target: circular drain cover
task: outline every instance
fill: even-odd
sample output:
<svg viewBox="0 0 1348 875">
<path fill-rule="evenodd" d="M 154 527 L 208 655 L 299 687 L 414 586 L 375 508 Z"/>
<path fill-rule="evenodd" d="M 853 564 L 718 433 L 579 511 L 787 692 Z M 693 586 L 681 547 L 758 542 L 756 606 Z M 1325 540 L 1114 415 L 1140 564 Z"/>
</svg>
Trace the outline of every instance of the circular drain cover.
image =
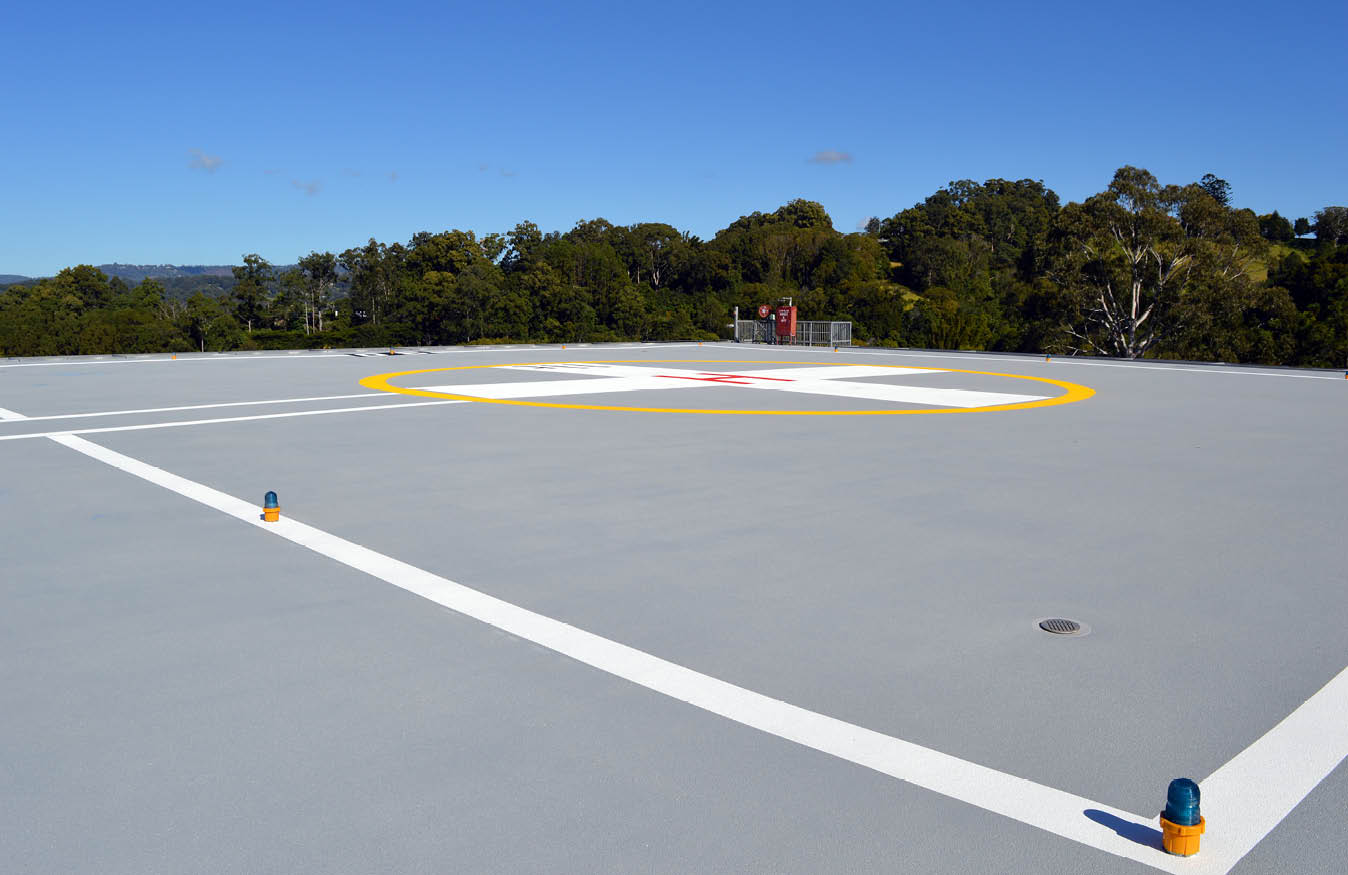
<svg viewBox="0 0 1348 875">
<path fill-rule="evenodd" d="M 1038 623 L 1039 627 L 1043 630 L 1058 635 L 1072 635 L 1081 634 L 1083 629 L 1083 625 L 1073 620 L 1062 618 L 1051 618 L 1043 620 Z"/>
</svg>

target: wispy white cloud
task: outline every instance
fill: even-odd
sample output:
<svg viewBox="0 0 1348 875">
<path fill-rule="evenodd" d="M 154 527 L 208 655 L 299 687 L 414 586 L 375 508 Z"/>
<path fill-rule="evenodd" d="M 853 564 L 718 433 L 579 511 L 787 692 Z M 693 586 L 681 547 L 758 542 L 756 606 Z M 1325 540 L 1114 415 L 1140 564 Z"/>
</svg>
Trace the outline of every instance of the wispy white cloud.
<svg viewBox="0 0 1348 875">
<path fill-rule="evenodd" d="M 853 156 L 849 153 L 836 150 L 823 150 L 815 153 L 811 158 L 806 160 L 810 163 L 829 165 L 834 165 L 844 163 L 850 164 L 853 160 Z"/>
<path fill-rule="evenodd" d="M 308 196 L 316 196 L 322 189 L 322 184 L 321 180 L 315 180 L 307 182 L 302 182 L 298 180 L 292 180 L 292 186 L 302 191 Z"/>
<path fill-rule="evenodd" d="M 213 174 L 224 162 L 220 156 L 207 154 L 203 150 L 197 149 L 189 149 L 189 155 L 192 156 L 188 166 L 193 169 L 200 169 Z"/>
</svg>

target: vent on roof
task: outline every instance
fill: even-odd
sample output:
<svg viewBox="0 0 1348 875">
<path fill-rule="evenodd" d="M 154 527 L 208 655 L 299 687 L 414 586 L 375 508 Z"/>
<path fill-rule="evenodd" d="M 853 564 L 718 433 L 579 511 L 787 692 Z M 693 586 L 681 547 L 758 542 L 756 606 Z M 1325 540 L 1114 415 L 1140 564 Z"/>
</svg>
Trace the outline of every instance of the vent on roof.
<svg viewBox="0 0 1348 875">
<path fill-rule="evenodd" d="M 1063 618 L 1048 618 L 1038 622 L 1039 628 L 1054 635 L 1071 636 L 1078 636 L 1086 634 L 1089 630 L 1086 626 L 1074 620 Z"/>
</svg>

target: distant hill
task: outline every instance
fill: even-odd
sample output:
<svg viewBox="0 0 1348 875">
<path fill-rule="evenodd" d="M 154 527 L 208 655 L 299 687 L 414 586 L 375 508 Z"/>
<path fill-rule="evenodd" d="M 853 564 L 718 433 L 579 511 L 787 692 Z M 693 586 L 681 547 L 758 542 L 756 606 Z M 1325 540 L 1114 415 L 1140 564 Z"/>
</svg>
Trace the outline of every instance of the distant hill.
<svg viewBox="0 0 1348 875">
<path fill-rule="evenodd" d="M 231 265 L 175 265 L 169 264 L 147 265 L 112 263 L 95 266 L 111 279 L 115 277 L 132 286 L 148 278 L 160 282 L 165 288 L 168 298 L 183 300 L 198 292 L 217 297 L 228 293 L 234 284 Z M 0 291 L 12 285 L 30 285 L 37 282 L 38 278 L 16 275 L 0 274 Z M 278 275 L 298 265 L 275 265 L 274 269 Z"/>
<path fill-rule="evenodd" d="M 214 277 L 232 279 L 232 265 L 174 265 L 170 264 L 144 265 L 116 263 L 96 265 L 96 268 L 110 278 L 117 277 L 128 283 L 133 285 L 146 278 L 163 279 L 171 279 L 193 277 Z M 20 275 L 0 274 L 0 284 L 19 283 L 33 281 L 40 278 Z M 294 269 L 297 265 L 273 265 L 274 269 L 278 274 L 287 270 Z"/>
<path fill-rule="evenodd" d="M 159 279 L 200 276 L 219 277 L 232 277 L 231 265 L 183 265 L 177 266 L 169 264 L 151 265 L 141 265 L 113 263 L 96 266 L 109 278 L 115 276 L 133 284 L 147 278 Z"/>
<path fill-rule="evenodd" d="M 133 285 L 146 278 L 167 279 L 190 277 L 213 277 L 232 278 L 231 265 L 174 265 L 170 264 L 146 265 L 112 263 L 95 266 L 109 278 L 117 277 L 128 283 Z M 39 278 L 20 275 L 0 274 L 0 285 L 29 282 Z"/>
</svg>

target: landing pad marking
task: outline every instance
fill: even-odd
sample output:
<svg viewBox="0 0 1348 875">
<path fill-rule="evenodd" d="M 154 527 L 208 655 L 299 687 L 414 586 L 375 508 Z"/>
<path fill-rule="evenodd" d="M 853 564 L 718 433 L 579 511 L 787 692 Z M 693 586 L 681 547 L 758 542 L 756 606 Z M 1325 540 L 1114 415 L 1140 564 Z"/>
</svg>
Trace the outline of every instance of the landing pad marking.
<svg viewBox="0 0 1348 875">
<path fill-rule="evenodd" d="M 411 370 L 371 376 L 358 381 L 366 388 L 421 397 L 534 407 L 635 412 L 799 416 L 919 415 L 1016 410 L 1067 404 L 1093 397 L 1094 390 L 1083 385 L 1033 376 L 967 370 L 892 366 L 861 366 L 838 363 L 821 364 L 813 368 L 769 369 L 751 374 L 738 374 L 739 380 L 726 379 L 724 374 L 685 370 L 671 375 L 650 367 L 611 367 L 638 364 L 744 364 L 733 360 L 678 360 L 611 360 L 541 364 L 483 365 Z M 755 389 L 939 406 L 919 409 L 905 408 L 830 410 L 780 410 L 684 408 L 584 404 L 521 400 L 527 397 L 693 388 L 699 385 L 732 386 Z M 849 383 L 837 378 L 928 374 L 959 373 L 1030 381 L 1060 387 L 1065 393 L 1051 397 L 886 384 Z M 488 368 L 576 373 L 587 374 L 583 380 L 527 383 L 507 383 L 413 388 L 394 385 L 392 379 L 448 371 L 480 370 Z M 830 368 L 857 369 L 833 374 L 827 373 Z"/>
</svg>

